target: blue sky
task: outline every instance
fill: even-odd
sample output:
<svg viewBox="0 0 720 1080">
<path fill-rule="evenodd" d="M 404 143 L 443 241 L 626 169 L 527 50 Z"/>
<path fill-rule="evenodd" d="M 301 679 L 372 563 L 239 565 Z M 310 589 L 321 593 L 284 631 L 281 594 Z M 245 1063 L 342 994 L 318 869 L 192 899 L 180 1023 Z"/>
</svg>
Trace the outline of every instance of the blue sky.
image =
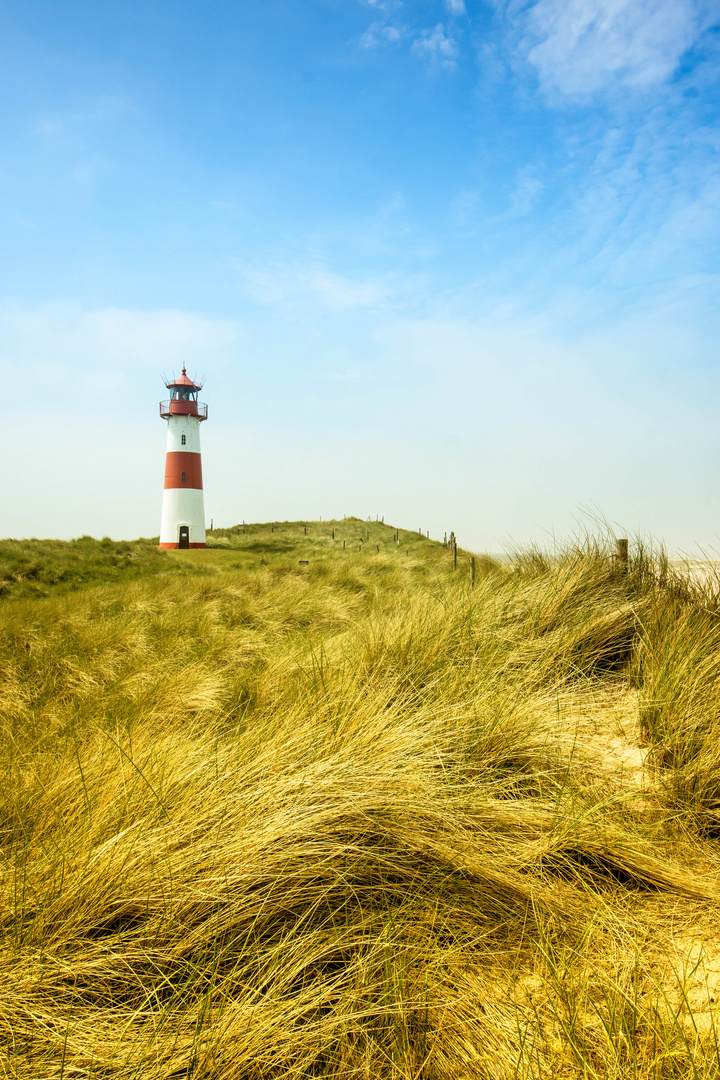
<svg viewBox="0 0 720 1080">
<path fill-rule="evenodd" d="M 156 413 L 164 371 L 204 374 L 211 420 L 202 428 L 207 513 L 216 523 L 356 514 L 457 536 L 476 550 L 567 536 L 591 515 L 603 515 L 620 534 L 654 536 L 674 551 L 720 548 L 720 369 L 718 363 L 720 239 L 720 34 L 717 8 L 705 0 L 494 0 L 295 0 L 54 4 L 9 0 L 0 13 L 0 355 L 7 398 L 8 470 L 0 534 L 152 536 L 159 526 L 165 430 Z"/>
</svg>

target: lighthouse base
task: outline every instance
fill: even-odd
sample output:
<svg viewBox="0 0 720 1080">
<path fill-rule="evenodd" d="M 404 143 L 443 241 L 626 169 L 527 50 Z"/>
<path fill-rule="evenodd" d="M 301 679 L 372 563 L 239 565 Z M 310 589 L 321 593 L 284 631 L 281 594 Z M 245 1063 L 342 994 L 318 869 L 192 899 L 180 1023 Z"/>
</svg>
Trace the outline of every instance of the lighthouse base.
<svg viewBox="0 0 720 1080">
<path fill-rule="evenodd" d="M 165 487 L 163 496 L 162 517 L 159 540 L 160 548 L 180 549 L 202 547 L 206 545 L 206 534 L 204 525 L 203 488 L 171 488 Z"/>
<path fill-rule="evenodd" d="M 180 549 L 181 545 L 178 543 L 159 543 L 159 549 Z M 207 547 L 206 543 L 192 543 L 192 542 L 184 546 L 186 550 L 189 549 L 203 549 Z"/>
</svg>

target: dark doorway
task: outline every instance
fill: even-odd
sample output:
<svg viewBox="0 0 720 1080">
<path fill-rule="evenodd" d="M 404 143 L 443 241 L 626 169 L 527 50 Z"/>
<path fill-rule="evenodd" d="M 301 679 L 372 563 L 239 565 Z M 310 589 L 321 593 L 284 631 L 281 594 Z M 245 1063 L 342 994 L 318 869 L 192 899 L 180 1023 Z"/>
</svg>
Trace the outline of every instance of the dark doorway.
<svg viewBox="0 0 720 1080">
<path fill-rule="evenodd" d="M 189 540 L 189 527 L 186 525 L 182 525 L 179 530 L 179 549 L 188 549 L 190 545 Z"/>
</svg>

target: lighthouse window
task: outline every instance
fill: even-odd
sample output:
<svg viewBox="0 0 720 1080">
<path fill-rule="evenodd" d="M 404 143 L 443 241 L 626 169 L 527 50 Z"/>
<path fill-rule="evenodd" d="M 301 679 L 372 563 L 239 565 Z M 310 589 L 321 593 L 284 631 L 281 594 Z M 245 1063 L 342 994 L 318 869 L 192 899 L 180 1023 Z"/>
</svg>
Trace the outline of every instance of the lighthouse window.
<svg viewBox="0 0 720 1080">
<path fill-rule="evenodd" d="M 184 445 L 186 444 L 186 435 L 184 434 L 182 434 L 181 439 L 181 444 Z"/>
<path fill-rule="evenodd" d="M 185 483 L 186 481 L 186 472 L 183 471 L 181 474 L 181 479 L 182 483 Z"/>
</svg>

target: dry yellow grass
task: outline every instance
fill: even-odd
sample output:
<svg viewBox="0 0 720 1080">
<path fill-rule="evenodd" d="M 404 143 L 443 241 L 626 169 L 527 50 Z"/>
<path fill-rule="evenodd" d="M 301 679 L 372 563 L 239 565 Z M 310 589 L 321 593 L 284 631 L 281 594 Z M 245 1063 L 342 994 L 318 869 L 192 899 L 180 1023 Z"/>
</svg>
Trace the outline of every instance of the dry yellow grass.
<svg viewBox="0 0 720 1080">
<path fill-rule="evenodd" d="M 550 561 L 534 554 L 502 567 L 487 561 L 472 593 L 465 572 L 453 574 L 443 549 L 416 544 L 410 559 L 393 544 L 370 560 L 327 552 L 306 571 L 280 550 L 264 564 L 244 565 L 232 549 L 209 552 L 185 570 L 4 603 L 0 696 L 3 783 L 0 798 L 0 915 L 4 931 L 0 1001 L 0 1068 L 17 1080 L 318 1077 L 417 1078 L 717 1078 L 720 951 L 718 870 L 717 625 L 712 600 L 667 574 L 660 583 L 642 555 L 624 577 L 592 543 Z"/>
</svg>

